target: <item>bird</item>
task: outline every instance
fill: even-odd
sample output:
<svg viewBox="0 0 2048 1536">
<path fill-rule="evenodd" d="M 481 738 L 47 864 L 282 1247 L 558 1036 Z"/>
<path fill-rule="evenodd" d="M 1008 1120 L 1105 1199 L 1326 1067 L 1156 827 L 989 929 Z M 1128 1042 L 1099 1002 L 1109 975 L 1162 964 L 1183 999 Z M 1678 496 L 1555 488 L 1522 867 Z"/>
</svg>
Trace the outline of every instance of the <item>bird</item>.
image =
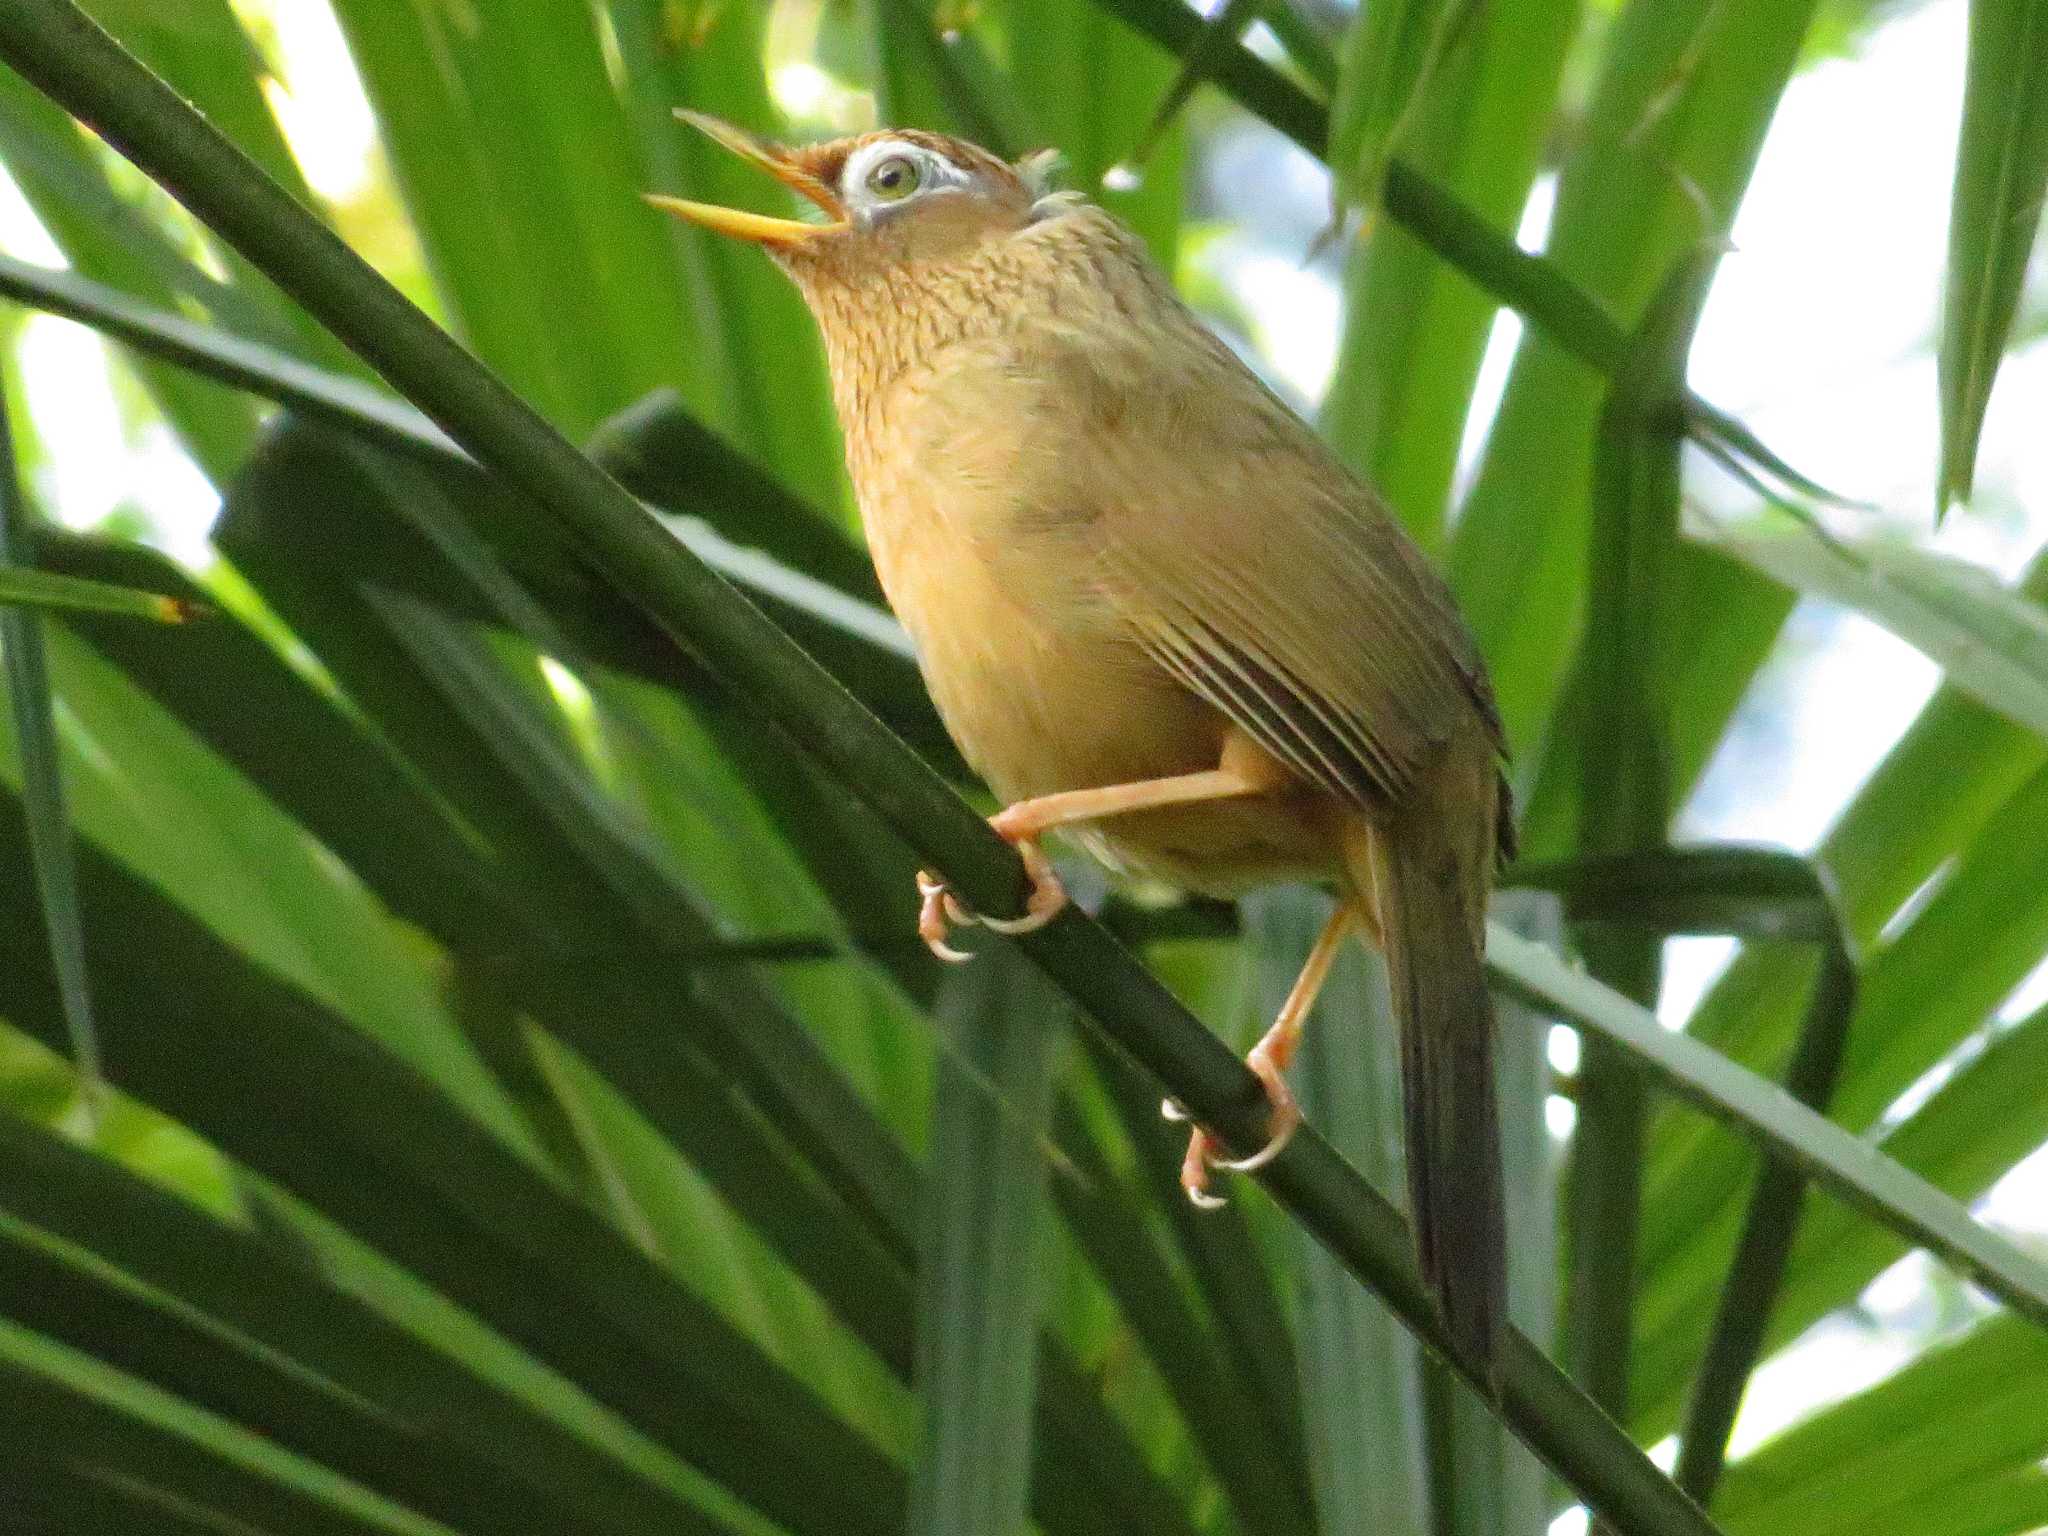
<svg viewBox="0 0 2048 1536">
<path fill-rule="evenodd" d="M 1053 186 L 1046 152 L 1013 163 L 964 139 L 893 128 L 801 146 L 782 145 L 701 113 L 677 115 L 812 205 L 799 219 L 651 194 L 649 202 L 700 227 L 759 246 L 795 284 L 821 332 L 852 485 L 877 573 L 949 734 L 1004 806 L 989 822 L 1022 855 L 1032 894 L 1019 918 L 977 917 L 931 873 L 919 875 L 919 932 L 942 959 L 966 959 L 947 939 L 964 922 L 1023 932 L 1052 920 L 1068 900 L 1041 840 L 1056 829 L 1120 874 L 1227 900 L 1275 881 L 1325 882 L 1338 901 L 1277 1017 L 1246 1059 L 1271 1100 L 1267 1145 L 1241 1158 L 1197 1125 L 1180 1176 L 1190 1199 L 1212 1205 L 1211 1169 L 1254 1170 L 1275 1159 L 1302 1119 L 1284 1074 L 1334 956 L 1354 932 L 1383 952 L 1399 1037 L 1409 1200 L 1419 1262 L 1454 1354 L 1484 1380 L 1494 1380 L 1504 1308 L 1506 1243 L 1493 1063 L 1495 1022 L 1483 970 L 1485 907 L 1496 872 L 1515 850 L 1504 734 L 1482 658 L 1445 582 L 1381 500 L 1177 295 L 1138 237 L 1099 204 Z"/>
</svg>

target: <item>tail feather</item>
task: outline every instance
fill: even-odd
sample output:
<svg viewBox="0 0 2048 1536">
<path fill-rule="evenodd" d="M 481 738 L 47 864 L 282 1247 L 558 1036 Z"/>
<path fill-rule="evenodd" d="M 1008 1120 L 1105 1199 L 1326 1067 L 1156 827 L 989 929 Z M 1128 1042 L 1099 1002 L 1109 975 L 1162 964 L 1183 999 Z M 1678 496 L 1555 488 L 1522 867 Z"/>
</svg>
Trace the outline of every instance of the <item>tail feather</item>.
<svg viewBox="0 0 2048 1536">
<path fill-rule="evenodd" d="M 1493 1379 L 1505 1309 L 1505 1221 L 1494 1067 L 1494 1016 L 1483 972 L 1484 900 L 1495 852 L 1493 816 L 1482 815 L 1483 827 L 1462 826 L 1441 807 L 1416 805 L 1373 827 L 1352 878 L 1372 891 L 1378 913 L 1401 1049 L 1410 1204 L 1423 1276 L 1434 1292 L 1454 1350 L 1485 1379 Z"/>
</svg>

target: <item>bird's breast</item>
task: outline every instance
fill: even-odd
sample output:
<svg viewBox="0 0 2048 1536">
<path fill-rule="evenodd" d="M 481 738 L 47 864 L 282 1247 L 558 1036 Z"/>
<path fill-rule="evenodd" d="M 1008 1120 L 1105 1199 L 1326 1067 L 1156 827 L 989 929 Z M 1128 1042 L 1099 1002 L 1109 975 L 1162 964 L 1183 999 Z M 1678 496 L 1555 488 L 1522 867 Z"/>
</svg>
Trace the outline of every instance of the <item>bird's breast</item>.
<svg viewBox="0 0 2048 1536">
<path fill-rule="evenodd" d="M 957 368 L 946 378 L 904 380 L 879 421 L 877 438 L 850 456 L 871 553 L 890 603 L 910 634 L 935 702 L 967 759 L 1005 800 L 1212 766 L 1217 742 L 1200 706 L 1143 658 L 1095 591 L 1083 513 L 1067 531 L 1049 530 L 1030 516 L 1042 424 L 1027 401 L 1004 401 L 985 377 L 967 384 Z"/>
<path fill-rule="evenodd" d="M 912 637 L 932 699 L 965 757 L 1005 803 L 1060 792 L 1203 771 L 1217 766 L 1229 721 L 1151 660 L 1097 587 L 1097 538 L 1103 522 L 1130 510 L 1091 504 L 1058 463 L 1063 427 L 1038 388 L 1010 391 L 1013 369 L 956 361 L 951 369 L 902 379 L 858 440 L 849 434 L 849 459 L 873 558 L 889 602 Z M 1315 807 L 1267 800 L 1142 812 L 1084 831 L 1078 840 L 1113 865 L 1219 895 L 1273 878 L 1317 872 L 1331 845 Z"/>
</svg>

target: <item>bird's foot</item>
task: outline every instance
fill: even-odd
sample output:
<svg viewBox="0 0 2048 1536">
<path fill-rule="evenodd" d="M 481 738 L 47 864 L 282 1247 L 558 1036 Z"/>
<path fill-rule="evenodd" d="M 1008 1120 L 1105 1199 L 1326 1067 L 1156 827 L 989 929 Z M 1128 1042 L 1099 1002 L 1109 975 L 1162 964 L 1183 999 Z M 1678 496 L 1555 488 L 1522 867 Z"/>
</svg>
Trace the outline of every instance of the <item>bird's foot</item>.
<svg viewBox="0 0 2048 1536">
<path fill-rule="evenodd" d="M 1003 815 L 991 819 L 991 826 L 1017 849 L 1032 884 L 1023 916 L 1008 919 L 980 916 L 952 893 L 941 879 L 921 870 L 916 879 L 921 898 L 918 933 L 934 955 L 950 963 L 963 963 L 972 957 L 948 943 L 952 927 L 980 924 L 1007 936 L 1033 932 L 1052 920 L 1069 900 L 1065 887 L 1035 838 L 1006 829 Z"/>
<path fill-rule="evenodd" d="M 917 927 L 920 938 L 937 958 L 948 963 L 963 963 L 973 958 L 969 953 L 953 948 L 948 941 L 952 925 L 969 925 L 975 921 L 974 915 L 954 897 L 943 882 L 926 871 L 920 870 L 915 878 L 922 902 Z"/>
<path fill-rule="evenodd" d="M 1204 1209 L 1214 1209 L 1226 1203 L 1225 1198 L 1209 1192 L 1210 1170 L 1219 1169 L 1235 1172 L 1256 1172 L 1279 1156 L 1303 1121 L 1298 1102 L 1285 1081 L 1281 1064 L 1263 1039 L 1247 1057 L 1247 1064 L 1265 1087 L 1270 1106 L 1267 1142 L 1259 1150 L 1242 1159 L 1223 1156 L 1224 1146 L 1206 1127 L 1193 1126 L 1179 1181 L 1192 1204 Z M 1162 1115 L 1170 1121 L 1183 1122 L 1190 1118 L 1179 1102 L 1168 1099 L 1162 1106 Z"/>
</svg>

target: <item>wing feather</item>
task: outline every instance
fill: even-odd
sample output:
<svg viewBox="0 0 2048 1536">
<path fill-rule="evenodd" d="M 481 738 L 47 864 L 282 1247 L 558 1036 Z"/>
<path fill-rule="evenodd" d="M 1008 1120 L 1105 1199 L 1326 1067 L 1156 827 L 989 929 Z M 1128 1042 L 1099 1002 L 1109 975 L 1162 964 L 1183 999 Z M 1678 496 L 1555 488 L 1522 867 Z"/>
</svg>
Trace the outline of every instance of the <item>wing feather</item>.
<svg viewBox="0 0 2048 1536">
<path fill-rule="evenodd" d="M 1021 372 L 1046 381 L 1044 451 L 1015 514 L 1015 537 L 1046 526 L 1088 546 L 1093 596 L 1145 654 L 1305 779 L 1370 810 L 1400 801 L 1476 709 L 1498 743 L 1499 726 L 1478 654 L 1443 581 L 1378 500 L 1227 348 L 1175 304 L 1153 330 L 1083 323 L 1080 316 L 1048 317 L 1019 339 Z"/>
</svg>

